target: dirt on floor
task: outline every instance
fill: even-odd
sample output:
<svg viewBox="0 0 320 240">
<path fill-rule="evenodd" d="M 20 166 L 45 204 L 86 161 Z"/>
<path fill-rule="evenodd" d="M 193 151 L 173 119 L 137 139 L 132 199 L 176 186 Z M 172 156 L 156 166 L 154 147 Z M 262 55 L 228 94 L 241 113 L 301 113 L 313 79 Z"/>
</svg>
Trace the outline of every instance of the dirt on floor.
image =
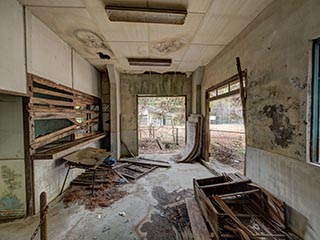
<svg viewBox="0 0 320 240">
<path fill-rule="evenodd" d="M 70 185 L 64 193 L 62 200 L 65 205 L 65 207 L 69 207 L 73 204 L 85 205 L 86 210 L 87 209 L 93 210 L 97 207 L 108 207 L 116 201 L 122 198 L 127 195 L 127 192 L 118 190 L 120 184 L 116 183 L 119 177 L 111 168 L 108 172 L 108 181 L 105 183 L 96 184 L 92 195 L 92 186 L 90 185 L 78 186 L 80 185 Z"/>
<path fill-rule="evenodd" d="M 181 151 L 183 147 L 182 145 L 178 145 L 174 143 L 169 143 L 163 142 L 164 148 L 165 149 L 161 150 L 155 139 L 147 138 L 139 140 L 139 154 L 153 154 L 172 153 L 176 153 Z"/>
<path fill-rule="evenodd" d="M 245 153 L 245 135 L 242 133 L 236 131 L 239 129 L 232 128 L 232 124 L 229 130 L 223 129 L 224 130 L 216 129 L 210 131 L 210 156 L 213 161 L 219 161 L 219 162 L 230 166 L 242 172 L 244 167 Z"/>
<path fill-rule="evenodd" d="M 186 189 L 174 191 L 169 193 L 163 187 L 159 186 L 153 188 L 152 195 L 158 202 L 158 205 L 155 207 L 160 211 L 157 213 L 152 213 L 149 222 L 143 223 L 139 230 L 144 233 L 146 233 L 146 239 L 151 240 L 165 240 L 188 239 L 192 239 L 192 233 L 190 223 L 186 206 L 185 199 L 189 197 L 193 197 L 193 193 L 192 189 Z"/>
</svg>

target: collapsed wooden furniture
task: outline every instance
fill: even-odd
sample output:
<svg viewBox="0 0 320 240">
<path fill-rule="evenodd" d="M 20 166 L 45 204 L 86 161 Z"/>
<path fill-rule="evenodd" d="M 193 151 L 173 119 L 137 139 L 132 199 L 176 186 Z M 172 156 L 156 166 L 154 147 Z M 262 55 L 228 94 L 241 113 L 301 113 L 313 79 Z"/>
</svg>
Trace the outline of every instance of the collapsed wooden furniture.
<svg viewBox="0 0 320 240">
<path fill-rule="evenodd" d="M 91 180 L 89 184 L 93 185 L 92 186 L 92 195 L 93 195 L 96 179 L 96 173 L 98 168 L 102 168 L 103 163 L 105 159 L 112 155 L 111 154 L 102 149 L 101 149 L 89 147 L 78 151 L 64 157 L 63 159 L 67 161 L 66 165 L 68 168 L 61 190 L 60 194 L 63 192 L 64 188 L 70 169 L 75 168 L 85 169 L 88 174 L 90 174 Z"/>
<path fill-rule="evenodd" d="M 239 174 L 226 174 L 222 176 L 204 179 L 193 180 L 195 197 L 206 220 L 209 224 L 217 239 L 296 239 L 293 234 L 288 232 L 286 218 L 286 207 L 285 203 L 277 198 L 269 192 L 258 185 L 251 182 L 251 180 Z"/>
</svg>

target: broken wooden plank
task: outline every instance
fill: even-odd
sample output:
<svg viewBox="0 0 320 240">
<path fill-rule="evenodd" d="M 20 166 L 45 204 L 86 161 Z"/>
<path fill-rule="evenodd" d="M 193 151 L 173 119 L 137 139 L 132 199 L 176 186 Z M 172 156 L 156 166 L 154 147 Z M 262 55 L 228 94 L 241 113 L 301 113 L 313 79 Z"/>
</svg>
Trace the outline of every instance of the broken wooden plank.
<svg viewBox="0 0 320 240">
<path fill-rule="evenodd" d="M 187 198 L 185 200 L 190 221 L 193 237 L 196 240 L 207 240 L 211 239 L 207 226 L 199 208 L 197 203 L 194 198 Z"/>
<path fill-rule="evenodd" d="M 127 183 L 131 183 L 126 179 L 128 178 L 125 177 L 115 169 L 113 169 L 115 173 Z"/>
<path fill-rule="evenodd" d="M 59 97 L 73 100 L 75 99 L 74 95 L 69 93 L 70 94 L 64 93 L 59 92 L 46 89 L 44 89 L 36 87 L 31 87 L 31 91 L 35 93 L 38 93 L 51 96 Z"/>
<path fill-rule="evenodd" d="M 251 194 L 252 193 L 260 192 L 260 189 L 254 189 L 252 190 L 244 191 L 231 193 L 227 194 L 219 195 L 219 197 L 223 199 L 224 198 L 231 197 L 239 195 Z"/>
<path fill-rule="evenodd" d="M 219 203 L 219 207 L 240 227 L 239 231 L 242 238 L 243 237 L 245 239 L 258 239 L 253 234 L 239 219 L 221 198 L 217 195 L 213 197 L 218 205 Z"/>
<path fill-rule="evenodd" d="M 105 137 L 106 137 L 106 133 L 94 133 L 90 136 L 84 138 L 78 139 L 72 142 L 60 144 L 57 147 L 48 149 L 32 155 L 32 159 L 36 160 L 37 159 L 42 159 L 42 160 L 46 159 L 51 160 L 55 160 L 61 158 L 66 155 L 74 152 L 80 148 L 85 146 L 89 144 L 90 143 L 97 141 Z"/>
<path fill-rule="evenodd" d="M 172 166 L 168 163 L 158 162 L 147 160 L 141 160 L 125 159 L 121 159 L 118 161 L 122 162 L 126 162 L 138 164 L 142 164 L 155 166 L 168 168 Z"/>
<path fill-rule="evenodd" d="M 30 103 L 34 104 L 51 105 L 63 106 L 67 106 L 72 107 L 77 105 L 73 102 L 70 102 L 58 100 L 53 100 L 42 98 L 38 98 L 34 97 L 30 99 Z"/>
<path fill-rule="evenodd" d="M 165 147 L 160 138 L 156 138 L 155 140 L 160 149 L 160 150 L 164 150 L 165 148 Z"/>
<path fill-rule="evenodd" d="M 106 158 L 110 156 L 110 153 L 103 149 L 89 147 L 82 150 L 73 153 L 62 158 L 65 160 L 69 162 L 70 163 L 79 164 L 87 166 L 91 168 L 94 167 L 98 167 Z"/>
<path fill-rule="evenodd" d="M 98 123 L 95 122 L 98 120 L 98 117 L 96 117 L 83 122 L 79 125 L 73 125 L 59 130 L 45 135 L 37 138 L 31 143 L 31 147 L 36 149 L 37 148 L 41 147 L 50 143 L 58 140 L 68 136 L 83 128 L 87 128 Z"/>
</svg>

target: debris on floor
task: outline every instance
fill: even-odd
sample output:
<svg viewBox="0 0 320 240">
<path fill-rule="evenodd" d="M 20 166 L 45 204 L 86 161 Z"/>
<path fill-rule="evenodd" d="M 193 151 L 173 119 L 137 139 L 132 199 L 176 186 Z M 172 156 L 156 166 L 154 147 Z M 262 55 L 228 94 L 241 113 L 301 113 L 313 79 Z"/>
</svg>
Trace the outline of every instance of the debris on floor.
<svg viewBox="0 0 320 240">
<path fill-rule="evenodd" d="M 114 202 L 128 194 L 124 191 L 119 191 L 118 186 L 122 184 L 129 183 L 129 180 L 135 180 L 151 172 L 159 166 L 166 167 L 170 166 L 169 162 L 161 161 L 154 161 L 143 159 L 137 160 L 137 158 L 126 160 L 130 162 L 123 161 L 118 163 L 112 159 L 108 158 L 94 169 L 87 169 L 76 178 L 70 182 L 70 186 L 65 192 L 63 198 L 66 208 L 72 204 L 76 203 L 81 205 L 84 204 L 87 209 L 94 209 L 97 207 L 108 207 Z"/>
<path fill-rule="evenodd" d="M 126 191 L 121 191 L 118 189 L 119 181 L 122 183 L 123 181 L 119 180 L 119 175 L 111 168 L 97 168 L 95 176 L 95 184 L 93 189 L 93 171 L 88 170 L 81 174 L 75 179 L 71 181 L 70 186 L 65 192 L 63 196 L 63 201 L 66 208 L 73 204 L 85 205 L 85 208 L 93 210 L 97 207 L 107 207 L 119 199 L 127 195 Z"/>
<path fill-rule="evenodd" d="M 244 164 L 244 148 L 242 145 L 242 140 L 226 139 L 223 143 L 217 142 L 219 141 L 211 142 L 210 145 L 210 156 L 211 156 L 210 160 L 213 161 L 218 161 L 222 163 L 237 169 L 238 171 L 243 172 Z"/>
<path fill-rule="evenodd" d="M 160 167 L 164 167 L 167 168 L 171 167 L 170 163 L 167 161 L 152 159 L 150 159 L 142 157 L 134 157 L 130 158 L 124 158 L 119 160 L 119 162 L 126 162 L 138 164 L 148 165 Z"/>
<path fill-rule="evenodd" d="M 156 166 L 152 166 L 144 164 L 130 163 L 124 163 L 126 164 L 122 164 L 121 166 L 117 168 L 117 171 L 123 176 L 130 179 L 135 180 L 149 173 L 158 167 Z"/>
<path fill-rule="evenodd" d="M 193 239 L 185 199 L 193 196 L 192 189 L 184 189 L 180 191 L 167 192 L 163 187 L 159 186 L 153 188 L 152 193 L 153 197 L 158 201 L 158 205 L 155 207 L 160 211 L 151 213 L 150 219 L 142 223 L 139 227 L 138 231 L 141 238 L 151 240 L 160 240 Z M 180 196 L 181 200 L 180 199 L 177 203 L 176 199 Z"/>
<path fill-rule="evenodd" d="M 286 214 L 286 207 L 285 203 L 277 198 L 269 192 L 253 182 L 248 178 L 237 173 L 235 174 L 225 174 L 222 176 L 204 179 L 194 179 L 194 186 L 195 196 L 198 202 L 204 216 L 211 227 L 217 239 L 239 238 L 244 239 L 297 239 L 292 233 L 287 230 Z"/>
</svg>

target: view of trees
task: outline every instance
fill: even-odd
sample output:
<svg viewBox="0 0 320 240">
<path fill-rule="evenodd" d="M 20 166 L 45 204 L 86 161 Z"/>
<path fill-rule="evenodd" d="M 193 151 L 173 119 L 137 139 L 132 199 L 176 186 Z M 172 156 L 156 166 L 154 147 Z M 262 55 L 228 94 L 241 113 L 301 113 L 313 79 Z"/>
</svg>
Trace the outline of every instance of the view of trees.
<svg viewBox="0 0 320 240">
<path fill-rule="evenodd" d="M 224 124 L 231 123 L 242 124 L 243 122 L 242 109 L 240 97 L 237 95 L 233 95 L 235 96 L 228 97 L 213 101 L 210 104 L 211 112 L 210 110 L 210 115 L 215 117 L 214 118 L 210 120 L 212 124 Z"/>
<path fill-rule="evenodd" d="M 150 116 L 151 114 L 153 119 L 157 119 L 161 121 L 170 121 L 171 125 L 175 126 L 184 124 L 185 120 L 185 97 L 139 97 L 139 102 L 138 106 L 139 120 L 146 111 Z"/>
</svg>

